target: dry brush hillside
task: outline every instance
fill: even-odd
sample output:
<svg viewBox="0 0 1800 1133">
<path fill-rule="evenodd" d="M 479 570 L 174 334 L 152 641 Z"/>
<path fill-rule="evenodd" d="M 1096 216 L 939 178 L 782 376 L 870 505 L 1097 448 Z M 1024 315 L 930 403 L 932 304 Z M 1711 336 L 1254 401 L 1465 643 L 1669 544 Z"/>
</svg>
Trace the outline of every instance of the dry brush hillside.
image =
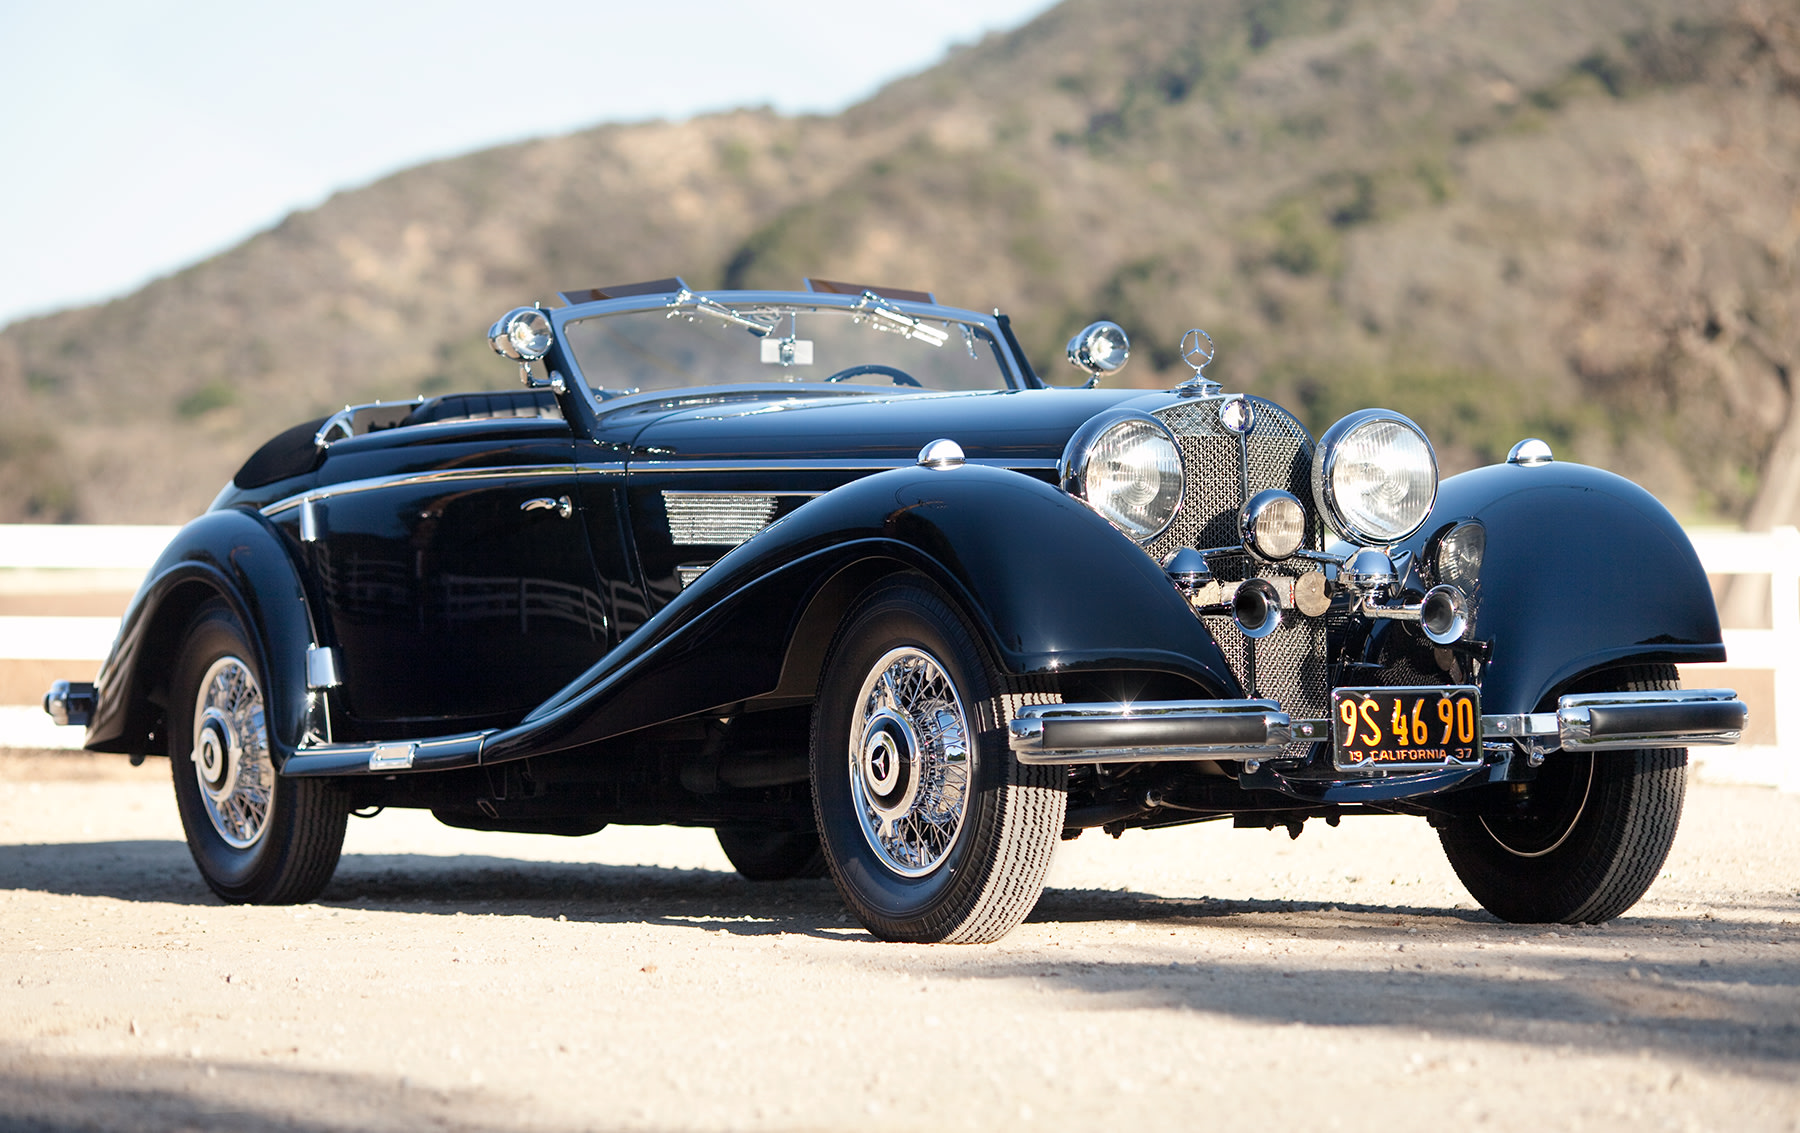
<svg viewBox="0 0 1800 1133">
<path fill-rule="evenodd" d="M 1139 348 L 1129 377 L 1147 385 L 1175 375 L 1174 344 L 1189 325 L 1205 325 L 1222 344 L 1215 377 L 1293 403 L 1316 429 L 1352 405 L 1381 402 L 1412 413 L 1431 429 L 1451 467 L 1492 459 L 1526 431 L 1550 437 L 1562 452 L 1634 474 L 1684 513 L 1800 520 L 1800 423 L 1791 382 L 1800 344 L 1800 23 L 1786 4 L 1721 0 L 1071 0 L 1019 30 L 987 39 L 829 119 L 744 111 L 676 123 L 606 126 L 422 166 L 336 197 L 215 258 L 111 303 L 18 323 L 0 333 L 0 518 L 176 521 L 202 507 L 239 461 L 273 429 L 346 402 L 510 381 L 481 338 L 500 310 L 563 288 L 680 273 L 696 285 L 794 285 L 803 273 L 935 288 L 946 301 L 1012 311 L 1043 370 L 1072 329 L 1101 314 L 1125 322 Z"/>
</svg>

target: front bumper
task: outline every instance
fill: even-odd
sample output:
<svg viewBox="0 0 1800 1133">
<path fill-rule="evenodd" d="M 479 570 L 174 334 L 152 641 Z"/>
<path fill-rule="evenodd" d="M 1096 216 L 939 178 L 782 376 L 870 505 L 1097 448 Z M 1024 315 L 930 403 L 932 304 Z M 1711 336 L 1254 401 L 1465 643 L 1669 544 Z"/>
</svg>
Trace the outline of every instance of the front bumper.
<svg viewBox="0 0 1800 1133">
<path fill-rule="evenodd" d="M 1330 720 L 1294 720 L 1272 700 L 1178 701 L 1133 704 L 1101 703 L 1033 705 L 1022 708 L 1010 725 L 1010 746 L 1021 763 L 1076 764 L 1210 759 L 1263 760 L 1283 758 L 1290 744 L 1331 739 Z M 1555 712 L 1481 716 L 1483 744 L 1510 741 L 1535 755 L 1550 750 L 1582 751 L 1730 745 L 1738 742 L 1747 720 L 1747 708 L 1732 689 L 1708 689 L 1576 694 L 1562 697 Z"/>
<path fill-rule="evenodd" d="M 44 696 L 43 708 L 55 724 L 63 726 L 85 726 L 90 723 L 97 701 L 95 685 L 88 682 L 76 682 L 58 679 Z"/>
</svg>

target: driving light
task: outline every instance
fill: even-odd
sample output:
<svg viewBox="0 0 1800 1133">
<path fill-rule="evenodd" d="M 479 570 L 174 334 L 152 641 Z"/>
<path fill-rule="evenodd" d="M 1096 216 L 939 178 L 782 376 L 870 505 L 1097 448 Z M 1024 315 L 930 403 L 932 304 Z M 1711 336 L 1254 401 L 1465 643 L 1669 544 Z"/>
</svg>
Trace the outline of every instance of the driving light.
<svg viewBox="0 0 1800 1133">
<path fill-rule="evenodd" d="M 531 307 L 521 307 L 513 310 L 494 323 L 489 332 L 490 345 L 498 354 L 515 361 L 527 362 L 541 359 L 548 353 L 553 341 L 552 327 L 548 318 L 541 310 Z"/>
<path fill-rule="evenodd" d="M 1406 538 L 1424 523 L 1436 498 L 1437 470 L 1434 451 L 1421 429 L 1406 417 L 1388 410 L 1373 409 L 1356 412 L 1336 422 L 1322 437 L 1314 459 L 1312 481 L 1315 502 L 1333 528 L 1347 539 L 1366 544 L 1388 545 Z"/>
<path fill-rule="evenodd" d="M 1260 557 L 1269 560 L 1284 560 L 1300 549 L 1306 534 L 1305 513 L 1301 502 L 1290 493 L 1279 490 L 1268 490 L 1258 494 L 1245 504 L 1238 516 L 1240 537 L 1245 546 Z"/>
<path fill-rule="evenodd" d="M 1123 412 L 1095 418 L 1079 429 L 1067 446 L 1061 464 L 1061 485 L 1138 542 L 1147 542 L 1163 532 L 1178 511 L 1184 495 L 1183 465 L 1179 447 L 1167 428 L 1154 418 L 1138 413 Z"/>
</svg>

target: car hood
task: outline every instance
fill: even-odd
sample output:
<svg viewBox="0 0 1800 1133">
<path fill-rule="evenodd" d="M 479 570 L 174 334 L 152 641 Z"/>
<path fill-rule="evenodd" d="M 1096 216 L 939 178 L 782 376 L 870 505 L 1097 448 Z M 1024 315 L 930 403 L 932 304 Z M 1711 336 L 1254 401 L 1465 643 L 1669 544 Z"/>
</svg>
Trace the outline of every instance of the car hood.
<svg viewBox="0 0 1800 1133">
<path fill-rule="evenodd" d="M 716 391 L 717 397 L 695 393 L 639 406 L 623 406 L 603 419 L 608 431 L 629 432 L 634 458 L 660 461 L 706 459 L 911 461 L 928 442 L 944 437 L 959 443 L 968 459 L 1004 464 L 1037 463 L 1059 457 L 1073 432 L 1094 415 L 1127 404 L 1146 409 L 1167 402 L 1168 394 L 1150 391 L 1053 389 L 957 393 L 890 393 L 796 396 L 792 386 L 763 394 L 746 391 Z"/>
</svg>

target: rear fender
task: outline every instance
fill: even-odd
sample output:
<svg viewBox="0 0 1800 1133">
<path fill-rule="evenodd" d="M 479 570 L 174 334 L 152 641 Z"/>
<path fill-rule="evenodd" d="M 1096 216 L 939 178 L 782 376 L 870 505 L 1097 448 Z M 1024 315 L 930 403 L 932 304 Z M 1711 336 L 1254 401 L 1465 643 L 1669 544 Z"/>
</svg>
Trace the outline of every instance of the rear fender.
<svg viewBox="0 0 1800 1133">
<path fill-rule="evenodd" d="M 1691 543 L 1669 512 L 1651 495 L 1623 477 L 1587 466 L 1555 462 L 1533 467 L 1506 463 L 1482 468 L 1443 481 L 1430 522 L 1405 545 L 1419 560 L 1431 535 L 1462 519 L 1478 518 L 1486 528 L 1486 549 L 1477 590 L 1471 635 L 1490 649 L 1482 681 L 1484 712 L 1514 713 L 1538 711 L 1582 675 L 1629 664 L 1723 661 L 1725 653 L 1711 590 Z"/>
<path fill-rule="evenodd" d="M 916 570 L 941 586 L 964 611 L 1004 672 L 1017 676 L 1093 671 L 1147 670 L 1187 677 L 1205 694 L 1233 697 L 1243 694 L 1213 639 L 1155 563 L 1144 552 L 1081 503 L 1039 480 L 1003 469 L 966 465 L 949 470 L 899 469 L 856 480 L 801 507 L 724 557 L 601 662 L 527 717 L 523 724 L 488 739 L 481 758 L 494 761 L 569 747 L 674 718 L 744 701 L 799 702 L 813 695 L 829 638 L 854 599 L 873 581 L 896 570 Z"/>
<path fill-rule="evenodd" d="M 264 683 L 265 714 L 273 757 L 279 766 L 300 743 L 310 717 L 305 669 L 306 650 L 315 640 L 302 582 L 280 532 L 257 512 L 233 509 L 207 513 L 183 527 L 156 561 L 121 622 L 121 631 L 97 680 L 97 706 L 84 743 L 88 750 L 162 755 L 171 676 L 184 635 L 197 609 L 212 598 L 225 601 L 248 631 Z"/>
</svg>

